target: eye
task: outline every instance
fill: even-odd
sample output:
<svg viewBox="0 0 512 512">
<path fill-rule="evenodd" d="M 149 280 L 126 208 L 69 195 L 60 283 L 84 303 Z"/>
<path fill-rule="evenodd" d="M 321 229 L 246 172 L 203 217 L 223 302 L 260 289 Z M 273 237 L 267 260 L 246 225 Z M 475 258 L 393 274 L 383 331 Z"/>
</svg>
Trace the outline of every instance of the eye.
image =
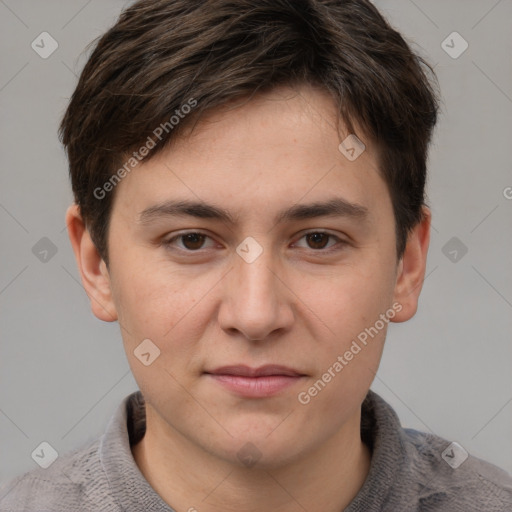
<svg viewBox="0 0 512 512">
<path fill-rule="evenodd" d="M 182 246 L 178 245 L 178 249 L 184 250 L 190 252 L 197 251 L 204 248 L 204 243 L 206 239 L 210 239 L 210 237 L 205 234 L 198 232 L 190 232 L 177 235 L 168 240 L 163 242 L 164 246 L 173 248 L 175 241 L 182 241 Z"/>
<path fill-rule="evenodd" d="M 338 237 L 330 233 L 325 232 L 321 231 L 315 231 L 304 234 L 300 240 L 305 239 L 308 246 L 306 247 L 315 250 L 321 250 L 327 248 L 324 252 L 328 252 L 336 245 L 336 240 L 341 246 L 346 243 Z M 334 239 L 335 243 L 327 247 L 329 239 Z"/>
<path fill-rule="evenodd" d="M 202 249 L 206 249 L 205 242 L 209 240 L 214 243 L 210 236 L 200 232 L 190 232 L 178 234 L 162 243 L 166 248 L 175 249 L 188 252 L 197 252 Z M 307 245 L 302 247 L 320 252 L 329 252 L 336 250 L 336 245 L 339 245 L 338 250 L 347 243 L 331 233 L 320 231 L 313 231 L 303 235 L 299 240 L 305 240 Z M 301 245 L 297 242 L 294 244 L 300 247 Z"/>
</svg>

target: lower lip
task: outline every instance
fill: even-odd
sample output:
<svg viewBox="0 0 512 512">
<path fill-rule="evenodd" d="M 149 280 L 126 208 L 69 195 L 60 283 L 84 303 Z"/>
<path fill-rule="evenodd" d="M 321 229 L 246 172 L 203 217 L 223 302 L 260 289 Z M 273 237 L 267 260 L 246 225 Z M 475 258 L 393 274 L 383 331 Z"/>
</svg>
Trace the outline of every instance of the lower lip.
<svg viewBox="0 0 512 512">
<path fill-rule="evenodd" d="M 245 397 L 260 398 L 274 395 L 298 382 L 302 376 L 292 376 L 278 375 L 254 377 L 249 377 L 236 375 L 218 374 L 207 374 L 227 389 Z"/>
</svg>

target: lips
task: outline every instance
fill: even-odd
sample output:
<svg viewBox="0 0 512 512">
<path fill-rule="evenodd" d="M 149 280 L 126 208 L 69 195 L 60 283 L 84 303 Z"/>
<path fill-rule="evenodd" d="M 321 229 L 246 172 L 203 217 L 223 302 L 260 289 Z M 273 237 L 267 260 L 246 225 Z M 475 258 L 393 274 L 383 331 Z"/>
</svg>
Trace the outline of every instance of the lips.
<svg viewBox="0 0 512 512">
<path fill-rule="evenodd" d="M 245 365 L 223 366 L 212 371 L 205 372 L 206 376 L 210 378 L 224 389 L 240 397 L 249 398 L 263 398 L 272 396 L 284 391 L 301 380 L 305 375 L 291 368 L 280 365 L 267 365 L 256 368 L 252 368 Z"/>
<path fill-rule="evenodd" d="M 283 376 L 298 377 L 304 375 L 291 368 L 279 365 L 267 365 L 257 368 L 253 368 L 243 365 L 236 365 L 232 366 L 226 366 L 218 368 L 212 371 L 207 372 L 205 373 L 216 375 L 229 375 L 247 377 L 257 377 L 277 375 Z"/>
</svg>

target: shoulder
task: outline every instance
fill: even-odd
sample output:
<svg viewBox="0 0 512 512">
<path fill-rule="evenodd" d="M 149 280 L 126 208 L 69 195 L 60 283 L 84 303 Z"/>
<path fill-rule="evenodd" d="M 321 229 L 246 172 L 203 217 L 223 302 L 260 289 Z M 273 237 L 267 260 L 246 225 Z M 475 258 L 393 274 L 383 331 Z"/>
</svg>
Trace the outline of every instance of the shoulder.
<svg viewBox="0 0 512 512">
<path fill-rule="evenodd" d="M 408 457 L 410 474 L 418 487 L 420 502 L 424 506 L 419 510 L 432 511 L 463 511 L 512 512 L 512 477 L 502 469 L 470 454 L 459 443 L 453 443 L 439 436 L 404 428 L 402 437 Z"/>
<path fill-rule="evenodd" d="M 0 512 L 15 511 L 34 512 L 44 510 L 49 510 L 53 512 L 75 510 L 99 510 L 96 501 L 96 496 L 101 496 L 103 501 L 101 511 L 118 512 L 119 508 L 114 503 L 110 506 L 105 502 L 105 498 L 108 494 L 108 482 L 102 470 L 98 452 L 100 439 L 96 439 L 81 447 L 58 457 L 47 469 L 36 468 L 14 478 L 0 486 Z"/>
</svg>

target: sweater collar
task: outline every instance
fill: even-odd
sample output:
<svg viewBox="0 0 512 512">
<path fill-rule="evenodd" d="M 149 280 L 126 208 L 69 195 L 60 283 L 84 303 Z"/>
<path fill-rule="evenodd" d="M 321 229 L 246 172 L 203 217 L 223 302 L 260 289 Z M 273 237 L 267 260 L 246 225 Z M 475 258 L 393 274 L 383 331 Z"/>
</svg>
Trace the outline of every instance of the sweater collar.
<svg viewBox="0 0 512 512">
<path fill-rule="evenodd" d="M 138 468 L 130 447 L 143 437 L 145 430 L 145 416 L 144 399 L 140 391 L 136 391 L 125 398 L 112 417 L 102 438 L 99 449 L 100 460 L 106 474 L 113 497 L 119 505 L 122 512 L 139 512 L 143 510 L 147 512 L 176 512 L 167 505 L 150 485 Z"/>
<path fill-rule="evenodd" d="M 399 477 L 399 473 L 407 466 L 407 458 L 403 431 L 398 417 L 392 407 L 373 391 L 369 390 L 361 407 L 361 440 L 370 447 L 372 454 L 369 472 L 363 486 L 344 512 L 365 512 L 381 510 L 386 501 L 391 489 Z"/>
<path fill-rule="evenodd" d="M 99 449 L 99 456 L 113 495 L 123 512 L 138 512 L 142 510 L 150 512 L 176 512 L 166 504 L 146 480 L 135 462 L 131 449 L 145 434 L 145 411 L 143 395 L 140 390 L 127 396 L 112 417 L 102 438 Z M 392 407 L 373 391 L 369 390 L 362 404 L 361 425 L 361 438 L 370 448 L 372 455 L 369 473 L 360 491 L 344 512 L 360 512 L 380 509 L 399 473 L 406 464 L 406 450 L 404 446 L 404 435 L 398 418 Z"/>
</svg>

